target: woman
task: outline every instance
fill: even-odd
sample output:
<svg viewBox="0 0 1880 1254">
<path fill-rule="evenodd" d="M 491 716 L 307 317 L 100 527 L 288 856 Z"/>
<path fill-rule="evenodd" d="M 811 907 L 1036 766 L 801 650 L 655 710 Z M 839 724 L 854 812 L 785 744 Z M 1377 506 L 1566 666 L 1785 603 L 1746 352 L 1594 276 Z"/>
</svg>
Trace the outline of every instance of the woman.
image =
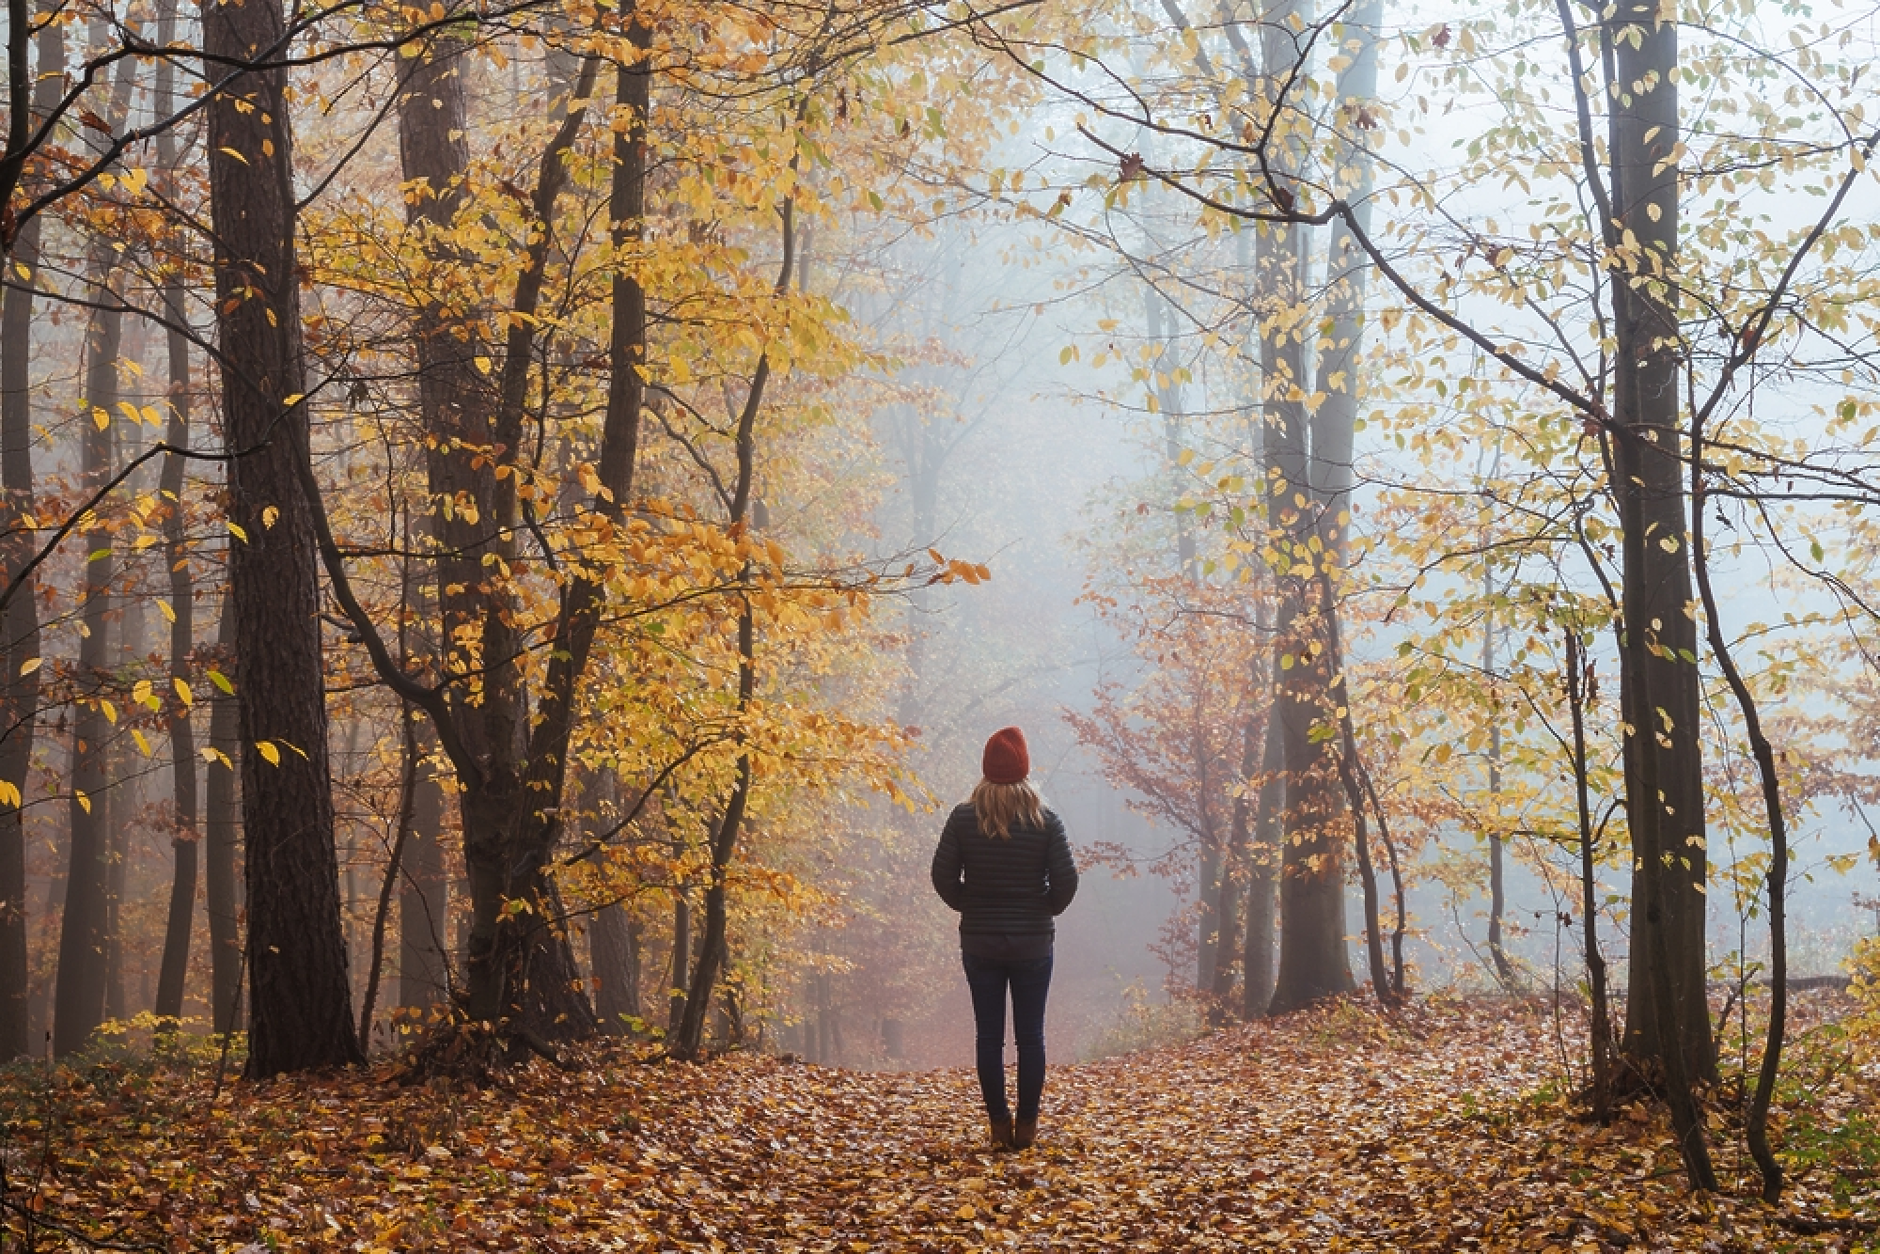
<svg viewBox="0 0 1880 1254">
<path fill-rule="evenodd" d="M 1070 904 L 1079 881 L 1061 819 L 1046 808 L 1029 780 L 1028 748 L 1021 729 L 1009 726 L 992 734 L 982 752 L 982 778 L 968 803 L 957 806 L 946 821 L 931 866 L 932 885 L 948 906 L 959 912 L 962 961 L 971 994 L 976 1026 L 976 1066 L 994 1146 L 1006 1149 L 1027 1149 L 1035 1140 L 1045 1067 L 1044 1014 L 1053 961 L 1054 918 Z M 1016 1122 L 1006 1100 L 1003 1061 L 1005 1006 L 1009 985 L 1019 1065 Z"/>
</svg>

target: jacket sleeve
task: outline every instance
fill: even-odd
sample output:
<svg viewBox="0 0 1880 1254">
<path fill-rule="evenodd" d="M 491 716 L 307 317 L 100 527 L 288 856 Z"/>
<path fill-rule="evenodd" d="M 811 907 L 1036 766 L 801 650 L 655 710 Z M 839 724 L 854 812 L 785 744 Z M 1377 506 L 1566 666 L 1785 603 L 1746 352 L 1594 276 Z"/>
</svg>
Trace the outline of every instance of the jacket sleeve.
<svg viewBox="0 0 1880 1254">
<path fill-rule="evenodd" d="M 1053 813 L 1047 812 L 1047 829 L 1049 840 L 1047 851 L 1047 865 L 1048 885 L 1047 905 L 1051 916 L 1060 915 L 1069 906 L 1077 891 L 1079 878 L 1062 821 Z"/>
<path fill-rule="evenodd" d="M 949 816 L 932 859 L 930 873 L 934 890 L 949 907 L 960 912 L 964 904 L 963 866 L 957 829 L 954 820 Z"/>
</svg>

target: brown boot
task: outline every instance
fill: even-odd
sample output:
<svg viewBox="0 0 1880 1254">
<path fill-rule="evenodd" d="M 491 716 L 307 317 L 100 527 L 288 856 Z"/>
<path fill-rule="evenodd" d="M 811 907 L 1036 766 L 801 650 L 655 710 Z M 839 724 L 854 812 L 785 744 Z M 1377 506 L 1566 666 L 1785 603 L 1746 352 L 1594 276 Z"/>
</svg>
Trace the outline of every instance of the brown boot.
<svg viewBox="0 0 1880 1254">
<path fill-rule="evenodd" d="M 990 1140 L 994 1148 L 1008 1150 L 1014 1148 L 1014 1130 L 1012 1117 L 1008 1115 L 1003 1117 L 989 1117 L 989 1130 Z"/>
<path fill-rule="evenodd" d="M 1011 1144 L 1014 1149 L 1021 1150 L 1030 1148 L 1035 1143 L 1037 1132 L 1037 1118 L 1017 1120 L 1013 1127 Z"/>
</svg>

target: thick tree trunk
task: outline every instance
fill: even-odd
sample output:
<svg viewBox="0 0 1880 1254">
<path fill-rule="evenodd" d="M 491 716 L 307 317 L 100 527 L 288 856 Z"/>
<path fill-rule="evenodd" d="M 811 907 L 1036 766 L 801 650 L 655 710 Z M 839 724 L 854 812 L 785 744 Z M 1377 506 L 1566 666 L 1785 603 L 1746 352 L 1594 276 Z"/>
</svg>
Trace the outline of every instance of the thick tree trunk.
<svg viewBox="0 0 1880 1254">
<path fill-rule="evenodd" d="M 474 501 L 476 510 L 441 511 L 430 522 L 439 546 L 439 602 L 446 646 L 444 674 L 482 674 L 474 704 L 464 682 L 452 687 L 441 730 L 458 776 L 471 905 L 467 959 L 468 1013 L 473 1021 L 509 1024 L 545 1037 L 575 1037 L 593 1032 L 594 1023 L 546 872 L 560 830 L 558 817 L 576 687 L 593 635 L 600 589 L 579 578 L 565 594 L 558 636 L 564 643 L 551 660 L 538 707 L 531 715 L 515 658 L 520 653 L 513 610 L 491 571 L 506 568 L 515 555 L 512 534 L 489 524 L 517 515 L 516 476 L 503 476 L 481 450 L 497 446 L 512 460 L 520 450 L 535 321 L 548 238 L 546 229 L 532 244 L 516 292 L 499 386 L 493 394 L 474 365 L 478 343 L 455 332 L 475 324 L 469 312 L 440 301 L 421 310 L 417 325 L 421 402 L 432 440 L 426 466 L 433 500 Z M 440 235 L 462 204 L 461 178 L 468 165 L 460 42 L 446 37 L 427 50 L 404 85 L 400 104 L 401 152 L 406 178 L 425 180 L 432 194 L 411 204 L 412 227 L 433 235 L 427 246 L 446 276 L 449 245 Z M 571 109 L 544 153 L 531 208 L 545 227 L 566 177 L 564 159 L 579 129 L 583 109 Z M 602 481 L 613 495 L 605 512 L 618 514 L 631 490 L 632 446 L 611 403 L 600 455 Z M 584 61 L 570 99 L 586 101 L 597 61 Z M 473 640 L 476 656 L 460 651 Z"/>
<path fill-rule="evenodd" d="M 240 923 L 241 895 L 237 864 L 240 829 L 236 770 L 231 766 L 240 756 L 235 698 L 210 687 L 209 743 L 221 756 L 207 768 L 204 815 L 206 906 L 210 941 L 212 1030 L 221 1033 L 236 1031 L 244 964 Z M 225 602 L 217 642 L 218 665 L 226 676 L 239 674 L 234 654 L 234 620 Z"/>
<path fill-rule="evenodd" d="M 1256 267 L 1265 297 L 1261 324 L 1269 530 L 1280 558 L 1274 577 L 1278 596 L 1274 669 L 1286 781 L 1285 832 L 1279 890 L 1281 906 L 1279 962 L 1271 1011 L 1278 1014 L 1353 989 L 1346 944 L 1343 800 L 1337 786 L 1333 740 L 1313 737 L 1313 727 L 1327 717 L 1330 676 L 1323 621 L 1336 607 L 1319 603 L 1313 573 L 1316 561 L 1331 559 L 1314 552 L 1321 531 L 1308 447 L 1306 342 L 1315 323 L 1304 306 L 1305 228 L 1269 224 L 1256 239 Z M 1291 21 L 1309 17 L 1309 5 L 1285 0 L 1261 22 L 1262 91 L 1272 100 L 1299 55 Z M 1282 190 L 1292 195 L 1297 140 L 1282 141 L 1276 176 Z M 1321 461 L 1336 456 L 1325 449 Z"/>
<path fill-rule="evenodd" d="M 620 902 L 610 902 L 595 912 L 590 927 L 591 965 L 595 986 L 595 1009 L 603 1032 L 616 1035 L 627 1031 L 627 1020 L 638 1020 L 642 1014 L 640 995 L 642 925 Z"/>
<path fill-rule="evenodd" d="M 229 467 L 231 520 L 244 534 L 231 544 L 229 604 L 241 666 L 237 689 L 248 897 L 249 1075 L 256 1076 L 359 1061 L 339 907 L 313 521 L 300 479 L 310 453 L 297 288 L 291 150 L 283 72 L 269 69 L 245 75 L 208 105 L 208 160 L 218 257 L 216 273 L 225 439 L 237 456 Z M 249 0 L 243 5 L 211 5 L 203 14 L 205 43 L 210 54 L 238 59 L 278 55 L 284 24 L 279 0 Z M 264 741 L 279 761 L 262 756 Z"/>
<path fill-rule="evenodd" d="M 1255 888 L 1250 850 L 1259 816 L 1258 796 L 1260 789 L 1255 783 L 1267 737 L 1267 703 L 1250 694 L 1241 712 L 1241 755 L 1238 764 L 1238 788 L 1232 805 L 1225 872 L 1222 877 L 1221 897 L 1222 937 L 1212 990 L 1215 1015 L 1228 1015 L 1233 995 L 1233 974 L 1237 955 L 1243 981 L 1246 977 L 1246 947 L 1243 941 L 1243 927 L 1253 926 Z M 1262 690 L 1263 670 L 1257 667 L 1249 680 L 1250 692 Z M 1249 1004 L 1247 991 L 1243 989 L 1241 1008 Z"/>
<path fill-rule="evenodd" d="M 1278 538 L 1281 566 L 1274 578 L 1279 593 L 1274 668 L 1277 679 L 1275 713 L 1280 729 L 1286 787 L 1279 894 L 1281 906 L 1279 960 L 1271 1011 L 1279 1014 L 1354 988 L 1346 950 L 1343 810 L 1328 739 L 1315 741 L 1312 730 L 1325 716 L 1330 675 L 1319 616 L 1332 610 L 1312 594 L 1314 518 L 1306 467 L 1304 405 L 1291 397 L 1301 394 L 1303 362 L 1296 328 L 1282 312 L 1264 339 L 1268 385 L 1269 526 Z M 1296 266 L 1288 230 L 1275 230 L 1275 273 L 1291 276 Z M 1300 296 L 1296 284 L 1283 281 L 1275 290 L 1281 307 L 1289 309 Z"/>
<path fill-rule="evenodd" d="M 112 731 L 99 689 L 116 661 L 110 649 L 110 597 L 116 564 L 108 531 L 95 530 L 88 534 L 78 671 L 81 688 L 94 690 L 79 700 L 74 717 L 69 815 L 70 844 L 54 1013 L 54 1053 L 64 1057 L 83 1048 L 108 1011 L 110 975 L 107 951 L 111 943 L 111 834 L 108 819 L 107 739 Z M 122 317 L 102 308 L 92 313 L 86 335 L 85 393 L 81 418 L 81 478 L 88 491 L 98 489 L 111 475 L 112 445 L 109 423 L 117 402 L 117 361 L 121 349 Z M 86 271 L 107 304 L 115 300 L 108 283 L 118 255 L 106 244 L 92 248 Z"/>
<path fill-rule="evenodd" d="M 1666 275 L 1675 272 L 1678 249 L 1676 27 L 1654 4 L 1626 0 L 1608 17 L 1618 91 L 1611 112 L 1612 200 L 1619 228 L 1639 243 L 1632 262 L 1613 276 L 1615 395 L 1614 480 L 1623 540 L 1622 710 L 1624 722 L 1628 820 L 1634 848 L 1633 938 L 1625 1047 L 1636 1059 L 1657 1066 L 1692 1189 L 1709 1190 L 1717 1186 L 1692 1085 L 1716 1074 L 1706 995 L 1703 935 L 1704 821 L 1698 722 L 1700 697 L 1679 437 L 1681 340 Z"/>
<path fill-rule="evenodd" d="M 1273 998 L 1275 973 L 1275 924 L 1283 833 L 1281 821 L 1284 805 L 1283 735 L 1273 706 L 1269 704 L 1262 741 L 1260 780 L 1248 862 L 1247 919 L 1243 942 L 1243 1017 L 1250 1019 L 1267 1014 Z"/>
<path fill-rule="evenodd" d="M 8 259 L 18 281 L 0 294 L 0 492 L 5 493 L 0 528 L 0 564 L 10 598 L 0 619 L 0 780 L 25 792 L 36 734 L 40 673 L 26 664 L 40 658 L 40 628 L 32 578 L 20 587 L 20 572 L 33 553 L 33 531 L 21 523 L 34 509 L 33 433 L 30 366 L 35 282 L 39 281 L 41 221 L 35 216 L 20 229 Z M 30 988 L 24 818 L 19 806 L 0 800 L 0 1063 L 30 1051 Z M 42 116 L 55 107 L 63 87 L 65 55 L 62 23 L 47 22 L 38 36 L 38 75 L 33 92 L 34 114 Z"/>
<path fill-rule="evenodd" d="M 1681 1071 L 1693 1082 L 1715 1079 L 1716 1062 L 1705 992 L 1705 823 L 1699 730 L 1700 692 L 1680 431 L 1681 344 L 1675 307 L 1656 276 L 1676 270 L 1678 243 L 1677 163 L 1672 157 L 1679 135 L 1676 26 L 1651 5 L 1627 3 L 1610 20 L 1619 92 L 1612 114 L 1614 216 L 1640 243 L 1634 273 L 1614 276 L 1616 418 L 1624 430 L 1615 443 L 1615 466 L 1625 534 L 1623 615 L 1626 634 L 1622 691 L 1626 725 L 1627 811 L 1634 844 L 1634 913 L 1643 925 L 1631 949 L 1624 1048 L 1637 1059 L 1662 1059 L 1676 1043 Z M 1662 956 L 1663 970 L 1647 969 Z"/>
<path fill-rule="evenodd" d="M 20 520 L 33 509 L 32 431 L 28 363 L 33 298 L 26 279 L 6 290 L 0 310 L 0 489 L 4 490 L 4 515 L 0 551 L 7 587 L 12 589 L 32 551 L 31 533 Z M 0 800 L 0 1063 L 29 1052 L 29 960 L 24 818 L 20 805 Z M 14 594 L 0 620 L 0 780 L 25 793 L 34 744 L 39 690 L 38 668 L 22 673 L 28 662 L 39 657 L 40 639 L 37 609 L 31 581 Z M 37 279 L 39 221 L 35 217 L 16 240 L 12 262 Z"/>
<path fill-rule="evenodd" d="M 172 783 L 174 871 L 155 1007 L 158 1017 L 173 1020 L 181 1017 L 198 877 L 199 832 L 197 758 L 189 703 L 182 702 L 176 688 L 187 683 L 194 643 L 194 590 L 183 505 L 186 459 L 173 454 L 166 459 L 159 492 L 168 509 L 164 527 L 170 587 L 170 668 L 173 692 L 163 694 L 169 710 Z M 187 448 L 190 437 L 191 379 L 184 284 L 173 277 L 162 288 L 163 311 L 172 325 L 166 332 L 168 421 L 165 440 L 174 447 Z M 174 64 L 168 58 L 157 62 L 156 109 L 163 114 L 173 109 Z M 158 165 L 173 186 L 178 172 L 174 131 L 166 127 L 157 138 Z M 174 37 L 177 0 L 165 0 L 160 7 L 157 43 L 167 47 Z"/>
</svg>

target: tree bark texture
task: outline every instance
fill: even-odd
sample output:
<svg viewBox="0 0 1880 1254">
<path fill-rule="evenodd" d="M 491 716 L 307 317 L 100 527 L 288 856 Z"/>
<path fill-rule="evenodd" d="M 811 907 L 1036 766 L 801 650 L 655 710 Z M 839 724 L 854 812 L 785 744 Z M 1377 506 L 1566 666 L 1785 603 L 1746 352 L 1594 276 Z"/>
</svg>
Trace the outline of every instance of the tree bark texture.
<svg viewBox="0 0 1880 1254">
<path fill-rule="evenodd" d="M 241 885 L 237 870 L 240 827 L 237 771 L 220 759 L 208 766 L 204 802 L 206 907 L 210 942 L 212 1031 L 236 1031 L 244 964 L 241 928 Z M 213 687 L 210 691 L 209 743 L 230 765 L 240 759 L 236 699 Z M 217 667 L 239 680 L 239 670 L 234 654 L 234 624 L 226 602 L 218 630 Z"/>
<path fill-rule="evenodd" d="M 1623 614 L 1626 643 L 1622 676 L 1628 816 L 1634 848 L 1634 912 L 1641 925 L 1631 951 L 1624 1048 L 1638 1059 L 1660 1059 L 1679 1042 L 1681 1069 L 1693 1082 L 1716 1078 L 1715 1054 L 1705 993 L 1705 825 L 1699 730 L 1700 684 L 1680 434 L 1681 343 L 1672 285 L 1678 250 L 1678 168 L 1671 158 L 1679 137 L 1677 24 L 1658 20 L 1655 4 L 1626 3 L 1609 19 L 1619 92 L 1611 113 L 1612 189 L 1615 216 L 1640 244 L 1627 269 L 1614 274 L 1615 416 L 1622 430 L 1613 443 L 1617 493 L 1625 532 Z M 1655 973 L 1647 968 L 1661 956 L 1665 967 Z"/>
<path fill-rule="evenodd" d="M 1281 818 L 1284 805 L 1283 732 L 1270 706 L 1261 740 L 1260 779 L 1248 862 L 1247 915 L 1243 944 L 1243 1017 L 1250 1019 L 1267 1014 L 1273 998 L 1275 970 L 1275 927 L 1282 838 Z"/>
<path fill-rule="evenodd" d="M 399 913 L 400 918 L 399 1005 L 408 1010 L 427 1010 L 445 1001 L 449 995 L 448 918 L 449 883 L 443 847 L 445 798 L 442 783 L 428 757 L 433 747 L 425 734 L 427 759 L 421 766 L 415 793 L 405 871 L 400 884 Z"/>
<path fill-rule="evenodd" d="M 83 539 L 87 549 L 78 668 L 80 689 L 91 693 L 77 702 L 73 725 L 67 890 L 61 928 L 53 1029 L 55 1055 L 66 1056 L 82 1049 L 106 1014 L 108 973 L 105 950 L 110 942 L 110 833 L 108 819 L 107 740 L 111 733 L 99 689 L 115 662 L 110 649 L 110 600 L 115 564 L 109 532 L 94 529 Z M 117 360 L 121 349 L 122 317 L 113 311 L 95 310 L 87 323 L 85 389 L 81 410 L 81 479 L 88 491 L 97 490 L 111 474 L 112 446 L 109 423 L 117 401 Z M 110 279 L 118 254 L 101 241 L 91 249 L 86 268 L 94 289 L 111 302 Z"/>
<path fill-rule="evenodd" d="M 1275 659 L 1276 713 L 1282 733 L 1286 796 L 1280 884 L 1280 945 L 1272 1013 L 1282 1013 L 1353 988 L 1346 943 L 1343 826 L 1347 819 L 1337 785 L 1333 743 L 1329 737 L 1313 738 L 1313 728 L 1325 718 L 1331 677 L 1322 621 L 1335 607 L 1320 604 L 1312 571 L 1320 556 L 1312 550 L 1320 528 L 1308 441 L 1306 339 L 1315 324 L 1305 306 L 1305 227 L 1269 224 L 1256 237 L 1256 272 L 1264 297 L 1260 318 L 1269 531 L 1282 558 L 1274 576 L 1277 595 Z M 1262 93 L 1277 107 L 1277 92 L 1299 56 L 1291 19 L 1308 17 L 1305 5 L 1284 0 L 1261 21 Z M 1276 180 L 1286 193 L 1298 165 L 1297 140 L 1283 139 L 1276 146 Z"/>
<path fill-rule="evenodd" d="M 40 657 L 40 627 L 32 577 L 20 588 L 20 572 L 33 553 L 33 532 L 22 525 L 22 516 L 33 513 L 35 496 L 30 363 L 35 285 L 39 280 L 41 222 L 34 216 L 18 231 L 9 260 L 19 281 L 0 294 L 0 491 L 4 516 L 0 530 L 0 565 L 10 597 L 0 621 L 0 779 L 25 791 L 35 741 L 40 683 L 39 670 L 21 673 L 27 662 Z M 0 802 L 0 1063 L 30 1052 L 28 921 L 26 895 L 24 815 L 19 807 Z M 51 21 L 38 34 L 38 76 L 32 92 L 33 112 L 41 117 L 56 106 L 62 85 L 65 56 L 62 24 Z M 23 31 L 10 36 L 23 41 Z"/>
<path fill-rule="evenodd" d="M 198 763 L 190 705 L 182 702 L 174 686 L 187 682 L 194 646 L 194 589 L 184 514 L 185 458 L 171 453 L 165 460 L 159 492 L 167 507 L 164 531 L 173 618 L 170 624 L 170 668 L 173 691 L 165 694 L 171 752 L 174 870 L 155 1006 L 157 1016 L 173 1020 L 181 1017 L 198 881 L 200 838 L 198 803 Z M 171 325 L 166 332 L 168 420 L 165 441 L 177 448 L 189 447 L 191 382 L 185 289 L 179 273 L 171 272 L 160 292 L 165 314 Z M 157 63 L 155 96 L 157 111 L 173 110 L 174 63 L 165 58 Z M 173 186 L 178 172 L 174 130 L 166 127 L 157 138 L 158 166 Z M 158 44 L 167 47 L 174 37 L 177 0 L 163 0 L 159 12 Z"/>
<path fill-rule="evenodd" d="M 245 535 L 231 542 L 228 611 L 233 615 L 240 674 L 237 689 L 248 914 L 247 964 L 250 999 L 249 1075 L 256 1076 L 359 1061 L 339 907 L 314 528 L 300 480 L 310 450 L 298 301 L 290 137 L 282 71 L 273 69 L 244 74 L 207 106 L 225 439 L 230 450 L 229 489 L 231 520 Z M 278 55 L 284 24 L 279 0 L 209 5 L 202 18 L 210 54 L 241 60 Z M 279 757 L 272 763 L 259 750 L 265 740 Z"/>
<path fill-rule="evenodd" d="M 468 1013 L 475 1021 L 506 1022 L 544 1038 L 579 1037 L 593 1031 L 593 1020 L 545 870 L 560 829 L 558 817 L 566 745 L 539 747 L 542 709 L 532 718 L 516 659 L 521 645 L 507 593 L 496 581 L 514 557 L 513 531 L 505 523 L 519 515 L 514 476 L 502 478 L 483 450 L 498 446 L 511 461 L 520 447 L 533 321 L 553 206 L 566 177 L 563 160 L 580 124 L 581 110 L 572 110 L 547 147 L 533 198 L 538 230 L 512 304 L 521 317 L 511 328 L 500 386 L 493 391 L 475 367 L 474 294 L 446 291 L 422 310 L 416 326 L 421 407 L 431 440 L 426 467 L 432 499 L 457 503 L 429 519 L 438 546 L 438 596 L 446 653 L 439 668 L 450 682 L 438 727 L 457 777 L 471 906 L 467 961 Z M 461 42 L 446 36 L 426 50 L 403 85 L 399 110 L 402 165 L 406 180 L 424 180 L 431 193 L 411 203 L 407 221 L 432 239 L 427 246 L 441 275 L 449 274 L 449 250 L 438 236 L 461 209 L 468 161 Z M 557 662 L 544 687 L 570 705 L 578 669 Z M 585 99 L 595 63 L 585 63 L 573 97 Z M 482 660 L 459 651 L 465 641 L 474 641 Z M 538 749 L 555 761 L 536 761 Z"/>
<path fill-rule="evenodd" d="M 595 985 L 595 1009 L 603 1032 L 616 1035 L 627 1031 L 627 1020 L 640 1018 L 642 1014 L 640 995 L 642 925 L 620 902 L 609 902 L 594 913 L 590 926 L 591 968 Z"/>
</svg>

